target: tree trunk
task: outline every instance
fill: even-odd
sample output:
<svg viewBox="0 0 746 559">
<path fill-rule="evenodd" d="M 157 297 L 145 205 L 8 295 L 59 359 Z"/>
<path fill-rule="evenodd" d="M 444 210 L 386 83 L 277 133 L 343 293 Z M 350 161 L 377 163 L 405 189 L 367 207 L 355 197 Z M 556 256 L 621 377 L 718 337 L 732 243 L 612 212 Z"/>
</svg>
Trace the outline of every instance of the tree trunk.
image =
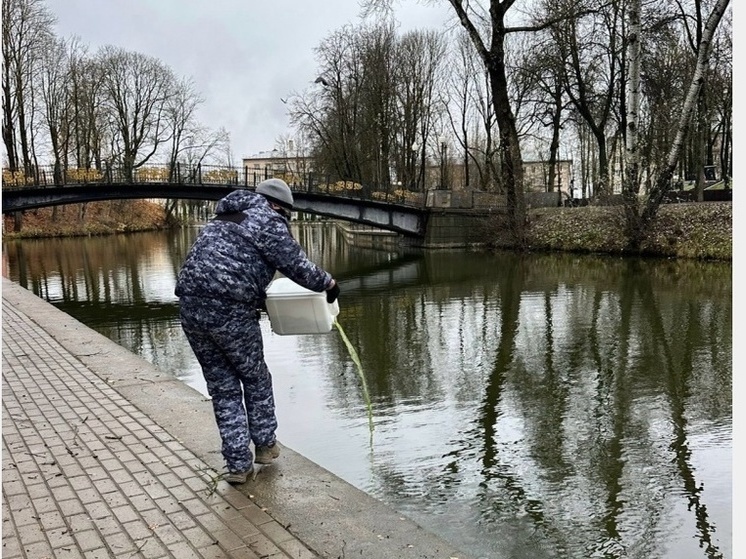
<svg viewBox="0 0 746 559">
<path fill-rule="evenodd" d="M 30 149 L 24 102 L 23 88 L 19 85 L 15 93 L 16 105 L 18 124 L 18 136 L 20 141 L 21 155 L 25 175 L 30 176 L 32 169 Z M 19 68 L 16 73 L 16 79 L 18 84 L 23 84 L 23 79 Z"/>
<path fill-rule="evenodd" d="M 523 164 L 515 119 L 510 103 L 504 61 L 504 53 L 500 48 L 501 56 L 495 56 L 496 63 L 488 69 L 493 93 L 493 103 L 500 136 L 501 160 L 501 173 L 506 192 L 508 217 L 510 229 L 517 246 L 522 247 L 525 242 L 525 200 L 523 188 Z"/>
<path fill-rule="evenodd" d="M 703 193 L 706 180 L 704 169 L 704 165 L 707 159 L 706 150 L 708 125 L 706 115 L 706 102 L 704 89 L 700 89 L 698 96 L 697 109 L 696 129 L 694 147 L 695 181 L 695 191 L 698 202 L 704 202 L 704 197 Z"/>
<path fill-rule="evenodd" d="M 15 137 L 14 122 L 12 113 L 10 85 L 7 83 L 8 77 L 8 72 L 4 70 L 6 81 L 3 85 L 3 118 L 2 131 L 3 141 L 5 146 L 8 159 L 8 167 L 11 172 L 15 172 L 18 168 L 18 162 Z"/>
<path fill-rule="evenodd" d="M 625 183 L 623 189 L 623 196 L 626 220 L 627 238 L 634 238 L 642 234 L 639 230 L 640 220 L 639 191 L 640 187 L 639 170 L 639 154 L 638 131 L 640 99 L 639 93 L 641 68 L 641 47 L 640 43 L 641 21 L 641 0 L 633 0 L 629 8 L 629 35 L 628 39 L 629 57 L 629 86 L 627 106 L 628 112 L 626 120 L 626 154 Z"/>
<path fill-rule="evenodd" d="M 639 250 L 642 240 L 656 217 L 664 196 L 672 187 L 672 178 L 682 153 L 686 136 L 703 82 L 707 65 L 712 48 L 712 38 L 731 0 L 718 0 L 707 20 L 699 47 L 697 61 L 692 78 L 678 122 L 676 136 L 667 156 L 665 165 L 660 172 L 650 193 L 639 221 L 639 226 L 627 244 L 631 250 Z"/>
</svg>

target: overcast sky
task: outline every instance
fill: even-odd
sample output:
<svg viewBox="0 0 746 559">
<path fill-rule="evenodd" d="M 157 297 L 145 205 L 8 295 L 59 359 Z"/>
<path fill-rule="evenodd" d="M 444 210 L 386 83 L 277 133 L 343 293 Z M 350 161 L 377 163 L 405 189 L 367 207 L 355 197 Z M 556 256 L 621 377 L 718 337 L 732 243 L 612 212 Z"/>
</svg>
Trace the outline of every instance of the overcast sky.
<svg viewBox="0 0 746 559">
<path fill-rule="evenodd" d="M 56 34 L 63 39 L 75 35 L 94 53 L 101 45 L 113 45 L 158 58 L 180 76 L 192 77 L 198 90 L 205 99 L 199 121 L 213 129 L 223 127 L 230 132 L 233 155 L 237 162 L 243 157 L 274 148 L 276 139 L 291 132 L 285 106 L 279 99 L 307 88 L 317 76 L 314 48 L 334 31 L 348 23 L 359 24 L 360 7 L 357 0 L 272 0 L 266 1 L 220 0 L 46 0 L 46 4 L 57 19 Z M 429 8 L 414 0 L 395 0 L 395 14 L 403 29 L 422 28 L 445 29 L 451 15 L 446 2 Z"/>
</svg>

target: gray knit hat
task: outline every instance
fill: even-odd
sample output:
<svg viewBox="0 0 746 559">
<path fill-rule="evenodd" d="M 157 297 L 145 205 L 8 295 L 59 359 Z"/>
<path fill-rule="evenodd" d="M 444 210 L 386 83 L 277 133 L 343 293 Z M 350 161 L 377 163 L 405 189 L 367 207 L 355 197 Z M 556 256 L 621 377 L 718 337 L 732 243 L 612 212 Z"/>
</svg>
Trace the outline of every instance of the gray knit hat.
<svg viewBox="0 0 746 559">
<path fill-rule="evenodd" d="M 256 188 L 256 193 L 263 195 L 268 200 L 288 209 L 292 210 L 294 205 L 294 201 L 291 190 L 285 181 L 277 178 L 271 178 L 260 183 Z"/>
</svg>

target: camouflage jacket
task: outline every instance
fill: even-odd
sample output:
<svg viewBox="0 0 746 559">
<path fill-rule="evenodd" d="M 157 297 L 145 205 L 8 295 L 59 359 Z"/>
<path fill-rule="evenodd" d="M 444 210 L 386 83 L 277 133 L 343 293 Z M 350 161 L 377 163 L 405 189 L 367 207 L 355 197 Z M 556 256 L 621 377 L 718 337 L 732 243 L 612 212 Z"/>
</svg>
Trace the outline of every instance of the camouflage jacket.
<svg viewBox="0 0 746 559">
<path fill-rule="evenodd" d="M 331 275 L 309 260 L 299 243 L 292 237 L 287 220 L 274 210 L 263 196 L 248 191 L 236 190 L 217 202 L 216 217 L 204 227 L 188 253 L 177 279 L 175 293 L 178 297 L 189 296 L 234 300 L 261 306 L 266 296 L 266 289 L 278 270 L 283 274 L 300 285 L 317 292 L 324 291 L 331 280 Z"/>
</svg>

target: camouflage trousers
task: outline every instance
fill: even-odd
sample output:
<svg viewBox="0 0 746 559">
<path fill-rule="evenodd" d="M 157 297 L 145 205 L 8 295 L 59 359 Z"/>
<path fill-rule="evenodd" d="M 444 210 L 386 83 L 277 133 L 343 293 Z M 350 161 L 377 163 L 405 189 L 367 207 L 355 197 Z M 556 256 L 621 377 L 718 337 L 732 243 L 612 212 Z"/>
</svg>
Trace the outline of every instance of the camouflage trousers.
<svg viewBox="0 0 746 559">
<path fill-rule="evenodd" d="M 237 302 L 193 297 L 182 297 L 180 301 L 180 317 L 183 330 L 201 366 L 208 393 L 211 397 L 214 413 L 222 442 L 222 454 L 229 471 L 236 472 L 248 471 L 252 467 L 253 458 L 249 445 L 252 441 L 257 447 L 274 444 L 277 425 L 271 375 L 264 360 L 263 343 L 256 307 Z"/>
</svg>

